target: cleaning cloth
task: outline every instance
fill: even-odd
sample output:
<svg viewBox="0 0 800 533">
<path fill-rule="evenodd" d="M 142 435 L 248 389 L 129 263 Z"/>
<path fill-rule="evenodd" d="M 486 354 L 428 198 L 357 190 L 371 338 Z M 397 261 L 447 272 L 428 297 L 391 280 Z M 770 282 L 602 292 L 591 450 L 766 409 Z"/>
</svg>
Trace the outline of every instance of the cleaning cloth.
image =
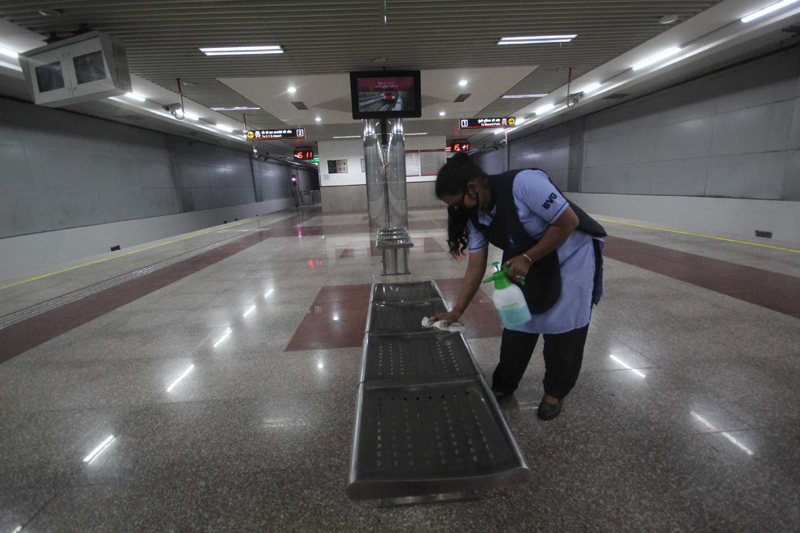
<svg viewBox="0 0 800 533">
<path fill-rule="evenodd" d="M 445 325 L 446 321 L 441 321 L 433 322 L 429 317 L 424 317 L 422 320 L 422 326 L 426 328 L 434 328 L 442 331 L 457 332 L 462 333 L 465 331 L 465 327 L 463 323 L 458 322 L 454 322 L 447 326 Z"/>
</svg>

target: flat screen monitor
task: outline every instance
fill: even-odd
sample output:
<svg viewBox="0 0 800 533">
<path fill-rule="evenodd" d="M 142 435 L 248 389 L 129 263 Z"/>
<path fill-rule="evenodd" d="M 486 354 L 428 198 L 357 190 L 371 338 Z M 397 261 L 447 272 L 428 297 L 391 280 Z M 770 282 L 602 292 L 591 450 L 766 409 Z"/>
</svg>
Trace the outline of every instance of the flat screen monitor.
<svg viewBox="0 0 800 533">
<path fill-rule="evenodd" d="M 420 71 L 363 71 L 350 73 L 353 119 L 382 118 L 420 118 L 422 113 L 421 100 Z"/>
</svg>

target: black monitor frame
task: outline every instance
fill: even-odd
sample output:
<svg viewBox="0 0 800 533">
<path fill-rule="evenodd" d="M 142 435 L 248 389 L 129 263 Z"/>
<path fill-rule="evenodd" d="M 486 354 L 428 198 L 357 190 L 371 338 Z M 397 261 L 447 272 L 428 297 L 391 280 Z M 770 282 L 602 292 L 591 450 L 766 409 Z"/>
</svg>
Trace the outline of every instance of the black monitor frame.
<svg viewBox="0 0 800 533">
<path fill-rule="evenodd" d="M 367 119 L 402 118 L 420 118 L 422 115 L 420 74 L 420 70 L 396 70 L 392 71 L 388 70 L 380 70 L 378 71 L 360 71 L 350 72 L 351 98 L 353 116 L 354 120 Z M 414 90 L 415 110 L 389 111 L 360 112 L 358 108 L 358 80 L 361 78 L 375 78 L 379 77 L 413 77 L 414 81 Z"/>
</svg>

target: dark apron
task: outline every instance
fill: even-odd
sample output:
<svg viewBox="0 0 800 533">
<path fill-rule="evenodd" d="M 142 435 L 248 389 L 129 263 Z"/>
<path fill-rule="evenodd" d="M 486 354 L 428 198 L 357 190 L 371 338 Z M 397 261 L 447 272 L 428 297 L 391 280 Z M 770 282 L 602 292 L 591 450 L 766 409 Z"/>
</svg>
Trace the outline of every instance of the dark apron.
<svg viewBox="0 0 800 533">
<path fill-rule="evenodd" d="M 516 175 L 523 170 L 514 170 L 488 177 L 496 207 L 494 220 L 488 225 L 482 225 L 475 216 L 472 220 L 473 225 L 483 233 L 491 244 L 503 250 L 503 264 L 512 258 L 522 254 L 538 243 L 528 234 L 519 218 L 513 194 L 513 186 Z M 558 252 L 554 251 L 532 264 L 525 278 L 525 286 L 513 280 L 511 281 L 521 288 L 528 304 L 531 314 L 542 314 L 553 307 L 561 295 L 562 284 Z M 607 235 L 602 226 L 571 201 L 567 201 L 580 220 L 577 229 L 595 237 L 603 237 Z M 594 305 L 599 302 L 602 290 L 602 254 L 599 242 L 593 240 L 595 259 L 595 268 L 593 298 Z M 556 185 L 556 190 L 563 195 Z"/>
</svg>

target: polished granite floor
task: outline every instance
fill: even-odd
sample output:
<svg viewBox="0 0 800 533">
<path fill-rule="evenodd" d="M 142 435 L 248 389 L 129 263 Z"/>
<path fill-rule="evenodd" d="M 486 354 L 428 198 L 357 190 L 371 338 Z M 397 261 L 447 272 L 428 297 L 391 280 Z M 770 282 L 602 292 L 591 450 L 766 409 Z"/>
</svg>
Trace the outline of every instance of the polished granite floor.
<svg viewBox="0 0 800 533">
<path fill-rule="evenodd" d="M 380 259 L 365 227 L 365 214 L 324 215 L 315 208 L 275 214 L 160 246 L 140 245 L 141 252 L 0 290 L 0 325 L 17 320 L 0 331 L 0 532 L 100 531 L 793 531 L 800 520 L 800 254 L 638 227 L 636 221 L 607 222 L 606 297 L 594 313 L 581 377 L 557 421 L 542 423 L 536 417 L 544 365 L 539 347 L 515 399 L 502 408 L 534 477 L 523 487 L 489 492 L 482 501 L 386 509 L 369 502 L 350 502 L 344 494 L 369 283 L 380 280 Z M 412 274 L 399 280 L 436 279 L 447 299 L 454 300 L 466 265 L 447 256 L 442 209 L 410 212 Z M 469 342 L 485 373 L 490 375 L 498 358 L 501 327 L 493 311 L 488 284 L 464 317 Z M 70 302 L 64 295 L 237 236 L 242 238 Z M 63 297 L 37 317 L 22 317 L 18 311 Z M 798 250 L 798 244 L 758 241 Z"/>
</svg>

